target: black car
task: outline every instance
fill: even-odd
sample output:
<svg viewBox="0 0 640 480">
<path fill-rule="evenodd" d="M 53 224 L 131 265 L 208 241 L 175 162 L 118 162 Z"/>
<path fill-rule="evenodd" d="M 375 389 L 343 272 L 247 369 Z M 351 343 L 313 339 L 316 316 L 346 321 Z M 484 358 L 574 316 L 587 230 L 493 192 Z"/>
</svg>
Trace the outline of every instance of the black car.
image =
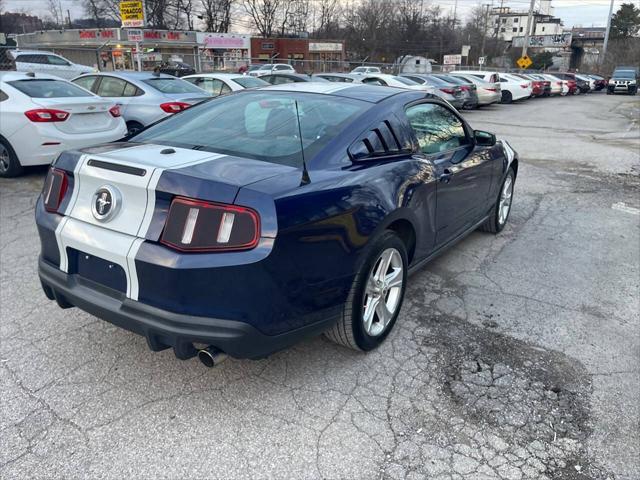
<svg viewBox="0 0 640 480">
<path fill-rule="evenodd" d="M 182 62 L 172 62 L 162 65 L 159 69 L 161 73 L 172 75 L 177 77 L 181 77 L 189 75 L 192 75 L 196 73 L 195 69 L 190 65 L 186 63 Z"/>
<path fill-rule="evenodd" d="M 622 93 L 626 93 L 630 95 L 635 95 L 638 90 L 638 71 L 631 67 L 617 67 L 609 80 L 607 88 L 607 94 Z"/>
</svg>

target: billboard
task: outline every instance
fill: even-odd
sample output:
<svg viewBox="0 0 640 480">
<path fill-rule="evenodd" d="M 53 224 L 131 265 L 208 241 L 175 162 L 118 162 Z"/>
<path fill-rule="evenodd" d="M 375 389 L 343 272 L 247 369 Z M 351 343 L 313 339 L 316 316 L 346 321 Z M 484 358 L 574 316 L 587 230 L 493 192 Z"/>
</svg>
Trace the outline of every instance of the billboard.
<svg viewBox="0 0 640 480">
<path fill-rule="evenodd" d="M 572 37 L 572 32 L 565 32 L 565 33 L 553 35 L 536 35 L 530 36 L 528 47 L 536 48 L 545 47 L 557 47 L 555 48 L 568 47 L 571 45 Z M 525 37 L 514 37 L 512 41 L 512 46 L 517 47 L 523 47 Z"/>
<path fill-rule="evenodd" d="M 144 7 L 142 1 L 123 1 L 119 3 L 119 10 L 123 28 L 134 27 L 144 27 Z"/>
<path fill-rule="evenodd" d="M 462 55 L 458 54 L 453 54 L 455 55 L 444 55 L 443 60 L 443 64 L 446 65 L 460 65 L 462 62 Z"/>
</svg>

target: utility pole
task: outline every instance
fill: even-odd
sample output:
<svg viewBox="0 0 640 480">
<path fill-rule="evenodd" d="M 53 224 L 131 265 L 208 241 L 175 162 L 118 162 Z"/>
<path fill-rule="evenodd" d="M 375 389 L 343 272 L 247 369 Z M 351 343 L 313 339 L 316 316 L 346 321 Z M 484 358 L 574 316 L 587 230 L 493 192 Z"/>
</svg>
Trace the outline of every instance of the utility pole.
<svg viewBox="0 0 640 480">
<path fill-rule="evenodd" d="M 535 0 L 531 0 L 529 9 L 527 27 L 525 35 L 524 43 L 522 49 L 522 53 L 521 57 L 523 57 L 527 54 L 527 50 L 531 31 L 533 24 L 533 13 L 535 5 Z"/>
<path fill-rule="evenodd" d="M 486 7 L 484 18 L 483 35 L 482 39 L 480 57 L 484 57 L 485 55 L 485 47 L 486 39 L 488 24 L 488 17 L 490 5 L 486 4 L 482 6 Z"/>
<path fill-rule="evenodd" d="M 608 45 L 609 38 L 612 18 L 614 5 L 614 0 L 611 0 L 610 8 L 609 11 L 606 31 L 604 41 L 602 52 L 599 59 L 601 64 L 604 62 Z"/>
<path fill-rule="evenodd" d="M 453 14 L 453 29 L 455 30 L 456 25 L 457 9 L 458 4 L 458 0 L 455 0 Z"/>
</svg>

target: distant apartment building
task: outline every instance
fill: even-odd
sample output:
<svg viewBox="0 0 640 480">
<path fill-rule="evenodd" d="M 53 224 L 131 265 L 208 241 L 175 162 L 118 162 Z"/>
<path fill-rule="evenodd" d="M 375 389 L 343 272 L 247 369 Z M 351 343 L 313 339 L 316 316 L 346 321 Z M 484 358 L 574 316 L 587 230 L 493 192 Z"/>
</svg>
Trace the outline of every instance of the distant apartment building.
<svg viewBox="0 0 640 480">
<path fill-rule="evenodd" d="M 551 4 L 551 0 L 540 0 L 539 8 L 534 13 L 532 19 L 532 25 L 529 25 L 528 11 L 515 11 L 508 7 L 495 7 L 490 10 L 490 15 L 489 24 L 492 29 L 494 36 L 508 42 L 512 41 L 514 37 L 521 37 L 526 35 L 527 29 L 531 35 L 558 35 L 563 33 L 563 25 L 561 19 L 557 18 L 553 16 L 553 8 Z"/>
</svg>

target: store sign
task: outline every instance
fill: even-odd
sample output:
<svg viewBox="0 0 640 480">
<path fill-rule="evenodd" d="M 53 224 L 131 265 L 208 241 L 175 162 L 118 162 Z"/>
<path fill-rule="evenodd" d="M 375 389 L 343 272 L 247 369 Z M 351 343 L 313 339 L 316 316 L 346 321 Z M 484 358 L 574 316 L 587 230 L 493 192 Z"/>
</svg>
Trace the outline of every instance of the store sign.
<svg viewBox="0 0 640 480">
<path fill-rule="evenodd" d="M 174 31 L 166 30 L 145 30 L 143 32 L 143 41 L 151 41 L 156 43 L 169 42 L 195 42 L 195 32 Z"/>
<path fill-rule="evenodd" d="M 250 49 L 250 35 L 243 35 L 223 33 L 206 33 L 202 35 L 198 34 L 198 43 L 204 46 L 204 48 L 215 49 Z"/>
<path fill-rule="evenodd" d="M 123 28 L 132 27 L 144 27 L 144 7 L 142 1 L 122 1 L 119 5 L 119 10 Z"/>
<path fill-rule="evenodd" d="M 129 41 L 136 42 L 142 42 L 143 40 L 143 31 L 140 29 L 130 29 L 128 30 L 127 31 L 127 37 Z"/>
<path fill-rule="evenodd" d="M 462 62 L 462 55 L 458 54 L 454 54 L 456 55 L 444 55 L 443 62 L 444 65 L 460 65 Z"/>
<path fill-rule="evenodd" d="M 92 29 L 90 30 L 79 30 L 78 33 L 79 39 L 83 40 L 106 39 L 104 40 L 111 39 L 116 39 L 116 32 L 114 29 L 102 30 L 98 30 Z"/>
<path fill-rule="evenodd" d="M 321 42 L 309 42 L 309 52 L 342 52 L 343 48 L 343 43 Z"/>
</svg>

